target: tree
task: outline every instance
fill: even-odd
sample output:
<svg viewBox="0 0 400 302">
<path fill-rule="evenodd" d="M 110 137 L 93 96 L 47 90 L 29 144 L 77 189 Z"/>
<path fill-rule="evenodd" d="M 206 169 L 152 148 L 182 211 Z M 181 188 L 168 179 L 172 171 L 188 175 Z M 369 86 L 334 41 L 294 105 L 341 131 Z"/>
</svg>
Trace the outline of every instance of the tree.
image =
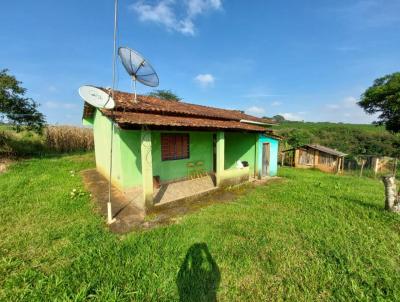
<svg viewBox="0 0 400 302">
<path fill-rule="evenodd" d="M 45 116 L 37 110 L 39 104 L 34 101 L 33 99 L 25 97 L 26 89 L 20 86 L 21 82 L 17 80 L 14 76 L 8 74 L 8 69 L 0 70 L 0 121 L 5 119 L 15 127 L 17 131 L 21 130 L 21 127 L 40 133 L 45 125 Z"/>
<path fill-rule="evenodd" d="M 288 134 L 288 136 L 287 143 L 293 147 L 298 147 L 307 144 L 311 143 L 312 138 L 312 134 L 308 131 L 304 129 L 291 129 Z"/>
<path fill-rule="evenodd" d="M 284 116 L 280 115 L 277 115 L 273 116 L 273 119 L 278 123 L 284 122 L 285 120 Z"/>
<path fill-rule="evenodd" d="M 358 104 L 360 106 L 369 114 L 379 113 L 378 120 L 374 123 L 385 126 L 387 130 L 396 133 L 400 132 L 400 71 L 392 74 L 376 79 L 371 87 L 368 88 L 363 94 Z"/>
<path fill-rule="evenodd" d="M 150 93 L 149 92 L 149 96 L 156 97 L 164 100 L 173 101 L 181 101 L 181 98 L 176 95 L 176 94 L 169 90 L 156 90 Z"/>
</svg>

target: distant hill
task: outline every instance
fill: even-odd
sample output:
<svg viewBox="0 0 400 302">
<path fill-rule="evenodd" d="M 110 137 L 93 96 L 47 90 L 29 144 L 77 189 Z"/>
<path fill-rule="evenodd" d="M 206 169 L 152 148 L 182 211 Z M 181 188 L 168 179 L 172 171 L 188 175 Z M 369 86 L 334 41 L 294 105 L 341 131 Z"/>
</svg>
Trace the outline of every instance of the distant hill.
<svg viewBox="0 0 400 302">
<path fill-rule="evenodd" d="M 313 122 L 291 121 L 284 121 L 273 128 L 277 129 L 286 129 L 290 128 L 307 129 L 337 128 L 356 129 L 365 131 L 378 132 L 387 132 L 383 126 L 379 126 L 371 124 L 355 124 L 343 123 L 321 122 Z"/>
<path fill-rule="evenodd" d="M 283 144 L 283 148 L 293 147 L 309 143 L 318 143 L 336 149 L 354 156 L 359 155 L 399 156 L 400 138 L 398 135 L 394 135 L 385 130 L 384 126 L 377 126 L 369 124 L 352 124 L 338 123 L 320 122 L 316 123 L 310 122 L 303 122 L 283 121 L 278 125 L 273 127 L 276 133 L 284 137 Z"/>
</svg>

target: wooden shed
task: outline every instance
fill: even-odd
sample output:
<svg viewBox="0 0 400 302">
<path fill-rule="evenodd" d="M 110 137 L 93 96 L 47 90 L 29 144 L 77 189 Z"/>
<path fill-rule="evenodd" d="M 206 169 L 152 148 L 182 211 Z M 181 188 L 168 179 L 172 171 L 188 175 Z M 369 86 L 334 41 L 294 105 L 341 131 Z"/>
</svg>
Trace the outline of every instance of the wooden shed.
<svg viewBox="0 0 400 302">
<path fill-rule="evenodd" d="M 282 163 L 288 162 L 291 166 L 299 168 L 316 168 L 322 171 L 326 172 L 335 173 L 339 173 L 343 171 L 344 167 L 344 158 L 347 154 L 341 152 L 327 147 L 316 144 L 308 144 L 296 148 L 283 151 Z"/>
</svg>

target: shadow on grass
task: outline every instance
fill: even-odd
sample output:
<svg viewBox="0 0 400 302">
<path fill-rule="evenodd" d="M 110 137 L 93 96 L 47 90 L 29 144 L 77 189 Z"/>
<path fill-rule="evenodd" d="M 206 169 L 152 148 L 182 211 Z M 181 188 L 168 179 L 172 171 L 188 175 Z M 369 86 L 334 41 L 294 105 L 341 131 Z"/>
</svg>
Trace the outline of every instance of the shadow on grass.
<svg viewBox="0 0 400 302">
<path fill-rule="evenodd" d="M 385 212 L 384 204 L 384 200 L 382 200 L 382 205 L 375 204 L 369 203 L 356 199 L 351 199 L 351 203 L 352 202 L 369 210 L 375 210 L 381 212 Z"/>
<path fill-rule="evenodd" d="M 178 287 L 180 299 L 181 302 L 192 301 L 217 301 L 216 296 L 221 277 L 219 269 L 217 264 L 212 257 L 205 243 L 196 243 L 191 246 L 188 251 L 178 273 L 176 281 Z"/>
<path fill-rule="evenodd" d="M 382 206 L 379 205 L 374 203 L 369 203 L 358 199 L 352 198 L 348 198 L 347 196 L 346 201 L 350 202 L 355 205 L 362 207 L 368 210 L 373 210 L 382 212 L 383 210 L 384 212 L 384 201 L 382 201 Z M 330 196 L 333 198 L 336 198 L 337 200 L 337 197 Z"/>
</svg>

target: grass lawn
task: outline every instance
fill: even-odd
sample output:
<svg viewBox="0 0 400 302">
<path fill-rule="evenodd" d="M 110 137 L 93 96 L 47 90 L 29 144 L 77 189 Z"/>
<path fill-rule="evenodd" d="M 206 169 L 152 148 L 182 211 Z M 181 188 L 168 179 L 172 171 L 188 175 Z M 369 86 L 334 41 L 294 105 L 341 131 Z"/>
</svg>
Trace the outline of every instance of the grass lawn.
<svg viewBox="0 0 400 302">
<path fill-rule="evenodd" d="M 281 169 L 280 174 L 284 179 L 258 187 L 231 203 L 216 204 L 184 217 L 176 224 L 122 236 L 109 233 L 102 218 L 95 214 L 89 194 L 84 192 L 78 171 L 94 166 L 92 154 L 22 161 L 12 165 L 7 173 L 0 175 L 0 300 L 25 301 L 71 300 L 132 301 L 212 301 L 216 296 L 219 301 L 249 301 L 286 300 L 299 301 L 400 300 L 400 216 L 383 211 L 383 185 L 377 180 L 347 176 L 340 177 L 315 171 Z M 73 198 L 70 193 L 74 188 L 77 192 Z"/>
</svg>

